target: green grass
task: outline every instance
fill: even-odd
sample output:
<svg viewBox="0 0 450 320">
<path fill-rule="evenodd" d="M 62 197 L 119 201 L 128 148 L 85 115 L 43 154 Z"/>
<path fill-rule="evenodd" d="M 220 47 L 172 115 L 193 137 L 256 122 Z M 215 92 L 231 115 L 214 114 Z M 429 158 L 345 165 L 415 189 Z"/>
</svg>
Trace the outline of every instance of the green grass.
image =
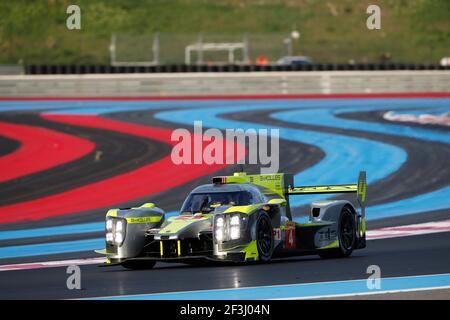
<svg viewBox="0 0 450 320">
<path fill-rule="evenodd" d="M 450 55 L 450 1 L 446 0 L 260 0 L 253 1 L 235 0 L 82 0 L 0 0 L 0 63 L 22 63 L 26 64 L 41 63 L 109 63 L 109 45 L 112 32 L 118 32 L 133 35 L 149 35 L 161 31 L 162 60 L 169 62 L 183 62 L 183 49 L 185 44 L 193 41 L 196 33 L 233 35 L 238 39 L 243 32 L 253 35 L 267 34 L 267 38 L 257 43 L 252 53 L 253 58 L 258 54 L 268 54 L 273 60 L 286 52 L 280 40 L 283 35 L 287 35 L 295 26 L 301 33 L 301 38 L 294 46 L 294 53 L 310 55 L 316 62 L 382 62 L 382 56 L 390 56 L 390 62 L 420 63 L 438 63 L 441 58 Z M 382 30 L 369 31 L 366 27 L 366 9 L 369 4 L 378 4 L 382 11 Z M 81 8 L 82 30 L 71 30 L 66 29 L 66 6 L 77 3 Z M 130 55 L 141 55 L 138 43 L 129 47 Z M 193 36 L 177 36 L 173 34 L 189 34 Z"/>
</svg>

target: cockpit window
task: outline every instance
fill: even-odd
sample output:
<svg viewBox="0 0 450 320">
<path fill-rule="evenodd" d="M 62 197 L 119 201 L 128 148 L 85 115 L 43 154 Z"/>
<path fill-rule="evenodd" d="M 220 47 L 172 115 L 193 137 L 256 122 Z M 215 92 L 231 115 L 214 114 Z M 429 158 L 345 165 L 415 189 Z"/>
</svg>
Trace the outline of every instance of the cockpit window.
<svg viewBox="0 0 450 320">
<path fill-rule="evenodd" d="M 198 193 L 190 194 L 184 203 L 181 212 L 190 212 L 194 213 L 197 212 L 209 212 L 213 211 L 216 207 L 229 205 L 230 206 L 236 206 L 249 205 L 255 203 L 254 198 L 250 192 L 246 191 L 238 191 L 236 192 L 225 192 L 203 193 Z"/>
</svg>

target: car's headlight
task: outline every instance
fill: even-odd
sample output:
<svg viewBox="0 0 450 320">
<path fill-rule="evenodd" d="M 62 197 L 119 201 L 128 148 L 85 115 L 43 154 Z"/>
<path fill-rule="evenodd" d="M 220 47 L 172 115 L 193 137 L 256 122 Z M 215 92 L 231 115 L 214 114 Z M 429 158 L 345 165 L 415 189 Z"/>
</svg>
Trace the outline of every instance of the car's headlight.
<svg viewBox="0 0 450 320">
<path fill-rule="evenodd" d="M 108 231 L 112 231 L 113 225 L 113 220 L 111 218 L 107 218 L 106 223 L 106 230 Z"/>
<path fill-rule="evenodd" d="M 214 225 L 214 231 L 215 239 L 218 241 L 224 241 L 225 239 L 225 219 L 223 216 L 220 216 L 216 217 Z"/>
<path fill-rule="evenodd" d="M 221 217 L 217 217 L 216 220 L 216 227 L 220 228 L 224 227 L 225 221 L 224 222 L 224 217 L 220 216 Z"/>
<path fill-rule="evenodd" d="M 108 243 L 112 243 L 114 240 L 113 234 L 111 232 L 107 232 L 109 233 L 106 233 L 106 240 Z"/>
<path fill-rule="evenodd" d="M 123 227 L 123 222 L 120 220 L 119 219 L 116 223 L 116 230 L 114 231 L 118 232 L 122 232 L 124 228 Z"/>
<path fill-rule="evenodd" d="M 106 242 L 110 244 L 115 244 L 120 246 L 123 242 L 125 237 L 126 228 L 126 224 L 124 220 L 123 219 L 111 218 L 107 218 L 106 223 Z"/>
<path fill-rule="evenodd" d="M 239 214 L 234 214 L 236 215 L 232 215 L 230 219 L 230 230 L 229 234 L 231 239 L 234 240 L 239 239 L 240 237 L 241 219 Z"/>
<path fill-rule="evenodd" d="M 215 239 L 220 242 L 221 241 L 225 240 L 224 239 L 224 234 L 223 229 L 221 230 L 216 230 L 215 235 Z"/>
<path fill-rule="evenodd" d="M 236 215 L 231 216 L 230 221 L 230 225 L 233 226 L 240 226 L 240 216 L 238 214 L 234 214 Z"/>
<path fill-rule="evenodd" d="M 233 240 L 238 240 L 241 236 L 242 219 L 240 214 L 235 213 L 230 215 L 224 215 L 216 216 L 214 226 L 214 234 L 216 241 L 220 242 L 224 241 Z"/>
<path fill-rule="evenodd" d="M 230 238 L 233 240 L 239 239 L 240 237 L 240 228 L 237 226 L 231 226 L 230 229 Z"/>
<path fill-rule="evenodd" d="M 120 245 L 120 243 L 121 245 L 123 241 L 123 237 L 122 233 L 118 232 L 116 232 L 115 235 L 115 240 L 116 244 Z"/>
</svg>

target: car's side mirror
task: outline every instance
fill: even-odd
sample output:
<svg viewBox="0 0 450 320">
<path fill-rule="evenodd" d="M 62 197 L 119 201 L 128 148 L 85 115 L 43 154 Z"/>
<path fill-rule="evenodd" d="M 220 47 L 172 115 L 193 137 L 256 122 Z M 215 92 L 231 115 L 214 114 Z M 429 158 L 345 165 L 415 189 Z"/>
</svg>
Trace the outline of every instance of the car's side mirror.
<svg viewBox="0 0 450 320">
<path fill-rule="evenodd" d="M 269 200 L 268 204 L 271 205 L 275 205 L 286 206 L 287 203 L 285 199 L 279 198 L 275 199 L 273 199 Z"/>
</svg>

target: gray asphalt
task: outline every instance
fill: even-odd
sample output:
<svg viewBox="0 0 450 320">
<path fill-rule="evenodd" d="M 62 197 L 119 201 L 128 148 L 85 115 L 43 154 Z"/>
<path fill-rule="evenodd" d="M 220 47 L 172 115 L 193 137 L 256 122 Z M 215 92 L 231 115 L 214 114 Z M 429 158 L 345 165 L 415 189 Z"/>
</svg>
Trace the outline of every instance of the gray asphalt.
<svg viewBox="0 0 450 320">
<path fill-rule="evenodd" d="M 435 234 L 369 241 L 366 250 L 355 251 L 351 258 L 325 260 L 312 256 L 284 259 L 265 264 L 243 265 L 195 266 L 158 263 L 152 270 L 130 271 L 120 267 L 103 268 L 93 265 L 81 266 L 81 278 L 82 290 L 68 290 L 66 286 L 66 267 L 32 270 L 0 272 L 0 299 L 61 299 L 166 292 L 213 289 L 329 281 L 363 279 L 367 277 L 366 270 L 369 265 L 380 265 L 382 277 L 437 274 L 450 272 L 450 232 Z"/>
</svg>

